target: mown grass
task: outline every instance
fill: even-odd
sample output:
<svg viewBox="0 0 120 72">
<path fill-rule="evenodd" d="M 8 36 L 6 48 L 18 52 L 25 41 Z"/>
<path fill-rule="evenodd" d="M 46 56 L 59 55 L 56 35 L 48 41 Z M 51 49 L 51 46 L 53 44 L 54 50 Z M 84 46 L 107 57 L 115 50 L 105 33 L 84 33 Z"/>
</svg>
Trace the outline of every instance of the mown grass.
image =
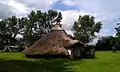
<svg viewBox="0 0 120 72">
<path fill-rule="evenodd" d="M 96 58 L 92 59 L 73 60 L 66 58 L 42 58 L 38 59 L 28 58 L 24 57 L 24 55 L 20 53 L 0 53 L 0 72 L 120 72 L 120 52 L 113 53 L 110 51 L 97 51 L 96 54 Z"/>
</svg>

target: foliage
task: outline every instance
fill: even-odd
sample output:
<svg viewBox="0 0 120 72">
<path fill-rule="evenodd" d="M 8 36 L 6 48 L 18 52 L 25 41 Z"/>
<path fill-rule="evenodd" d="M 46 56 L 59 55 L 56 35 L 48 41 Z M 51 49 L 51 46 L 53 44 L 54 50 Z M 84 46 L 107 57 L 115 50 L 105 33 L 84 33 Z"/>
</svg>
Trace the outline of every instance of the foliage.
<svg viewBox="0 0 120 72">
<path fill-rule="evenodd" d="M 96 45 L 96 49 L 99 50 L 111 50 L 113 46 L 114 47 L 117 47 L 115 48 L 119 50 L 120 48 L 120 23 L 117 23 L 117 27 L 115 28 L 116 32 L 116 33 L 115 37 L 111 36 L 103 37 L 100 39 L 99 39 L 97 44 Z"/>
<path fill-rule="evenodd" d="M 117 39 L 117 37 L 109 36 L 104 36 L 102 37 L 98 40 L 98 41 L 96 45 L 96 50 L 112 50 L 112 47 L 116 47 L 118 50 L 120 46 L 119 45 Z"/>
<path fill-rule="evenodd" d="M 114 37 L 116 37 L 115 42 L 116 40 L 116 45 L 119 49 L 120 47 L 120 23 L 117 23 L 117 27 L 115 28 L 116 32 L 116 36 Z M 119 18 L 119 20 L 120 20 L 120 19 Z"/>
<path fill-rule="evenodd" d="M 11 16 L 13 17 L 10 17 L 1 21 L 0 22 L 0 43 L 1 47 L 4 47 L 6 45 L 15 45 L 17 42 L 15 38 L 18 33 L 19 30 L 17 21 L 17 17 L 15 16 Z"/>
<path fill-rule="evenodd" d="M 115 28 L 116 32 L 116 35 L 119 39 L 120 35 L 120 23 L 117 23 L 117 27 Z M 120 20 L 120 19 L 119 18 L 119 20 Z"/>
<path fill-rule="evenodd" d="M 102 25 L 101 22 L 97 22 L 96 24 L 95 19 L 93 16 L 87 15 L 83 15 L 85 16 L 79 16 L 78 20 L 76 21 L 75 22 L 73 28 L 75 38 L 85 43 L 87 43 L 92 40 L 95 36 L 95 33 L 98 33 L 100 30 Z"/>
<path fill-rule="evenodd" d="M 45 34 L 51 30 L 52 24 L 52 20 L 57 17 L 58 13 L 59 12 L 52 10 L 47 11 L 49 12 L 42 12 L 39 10 L 37 11 L 31 11 L 30 14 L 27 15 L 27 17 L 23 17 L 19 18 L 15 16 L 8 17 L 7 19 L 2 19 L 4 20 L 0 21 L 0 49 L 4 48 L 4 46 L 9 45 L 17 45 L 17 44 L 19 45 L 25 43 L 23 44 L 27 44 L 29 47 L 34 42 L 40 38 Z M 16 36 L 19 35 L 23 36 L 23 37 L 22 41 L 21 39 L 17 39 Z M 22 43 L 20 43 L 21 41 Z"/>
<path fill-rule="evenodd" d="M 57 16 L 58 12 L 57 11 L 49 10 L 48 13 L 39 11 L 35 12 L 33 11 L 29 14 L 27 18 L 21 18 L 20 21 L 23 26 L 22 30 L 24 31 L 20 33 L 24 36 L 23 37 L 24 41 L 29 45 L 33 44 L 34 42 L 40 38 L 45 34 L 50 31 L 50 30 L 52 26 L 52 20 Z"/>
</svg>

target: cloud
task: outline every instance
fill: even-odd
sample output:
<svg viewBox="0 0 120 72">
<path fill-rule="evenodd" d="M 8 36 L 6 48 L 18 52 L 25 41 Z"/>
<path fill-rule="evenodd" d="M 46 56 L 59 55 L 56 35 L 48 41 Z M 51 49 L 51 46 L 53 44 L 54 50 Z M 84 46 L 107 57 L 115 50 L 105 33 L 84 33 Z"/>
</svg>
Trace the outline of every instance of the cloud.
<svg viewBox="0 0 120 72">
<path fill-rule="evenodd" d="M 61 22 L 63 24 L 63 28 L 68 32 L 66 33 L 73 35 L 73 32 L 71 30 L 75 20 L 77 20 L 79 12 L 74 10 L 70 10 L 66 11 L 61 11 L 62 13 L 63 18 Z"/>
<path fill-rule="evenodd" d="M 50 5 L 56 2 L 58 0 L 15 0 L 18 2 L 25 5 L 27 7 L 31 9 L 38 10 L 39 9 L 43 11 L 48 11 L 46 10 L 50 9 Z"/>
<path fill-rule="evenodd" d="M 6 17 L 13 15 L 11 14 L 15 14 L 12 12 L 12 7 L 8 6 L 10 5 L 4 4 L 0 2 L 0 19 L 1 19 L 8 18 Z"/>
<path fill-rule="evenodd" d="M 67 10 L 77 10 L 78 9 L 74 4 L 69 1 L 65 0 L 59 0 L 57 1 L 50 6 L 54 9 L 58 9 L 63 11 L 64 9 L 64 11 Z"/>
<path fill-rule="evenodd" d="M 22 17 L 24 13 L 24 16 L 27 12 L 28 14 L 27 7 L 23 6 L 25 5 L 18 2 L 15 1 L 17 0 L 1 0 L 0 3 L 1 7 L 0 5 L 0 11 L 3 13 L 0 13 L 2 15 L 4 15 L 0 18 L 6 18 L 13 15 L 21 16 L 22 14 Z M 17 6 L 16 7 L 16 5 L 17 5 Z"/>
<path fill-rule="evenodd" d="M 70 0 L 65 0 L 61 3 L 71 6 L 75 5 L 75 3 Z"/>
<path fill-rule="evenodd" d="M 91 12 L 104 13 L 104 14 L 109 12 L 110 13 L 115 13 L 116 11 L 120 11 L 119 8 L 120 5 L 119 4 L 120 1 L 118 0 L 64 0 L 63 3 L 67 5 L 70 5 L 71 2 L 73 6 L 74 4 L 77 8 L 77 5 L 81 11 L 81 7 L 82 9 L 83 10 L 87 12 Z"/>
<path fill-rule="evenodd" d="M 90 15 L 95 14 L 96 21 L 102 21 L 103 25 L 103 27 L 100 32 L 99 34 L 102 35 L 106 35 L 104 36 L 109 35 L 114 35 L 115 31 L 115 29 L 114 29 L 116 26 L 116 22 L 117 22 L 120 15 L 120 9 L 119 11 L 120 3 L 119 5 L 120 1 L 118 0 L 65 0 L 62 2 L 66 5 L 70 6 L 73 5 L 71 6 L 76 6 L 77 10 L 76 11 L 80 10 L 78 11 L 82 12 L 81 11 L 84 13 L 89 13 Z M 107 29 L 107 33 L 106 31 Z M 70 4 L 71 3 L 73 4 Z"/>
<path fill-rule="evenodd" d="M 12 7 L 13 7 L 13 12 L 19 15 L 19 14 L 23 13 L 21 14 L 25 14 L 28 13 L 28 9 L 29 10 L 25 5 L 14 0 L 9 0 L 8 5 Z M 16 5 L 17 5 L 17 6 L 16 7 Z"/>
<path fill-rule="evenodd" d="M 22 16 L 26 16 L 31 10 L 39 10 L 37 9 L 44 11 L 48 11 L 46 10 L 50 9 L 50 5 L 51 5 L 57 1 L 58 0 L 0 0 L 0 12 L 1 14 L 0 18 L 4 18 L 8 17 L 12 15 Z"/>
<path fill-rule="evenodd" d="M 71 30 L 73 25 L 76 20 L 77 22 L 77 20 L 80 14 L 81 16 L 86 15 L 90 15 L 90 13 L 86 13 L 82 11 L 72 10 L 67 10 L 65 11 L 59 11 L 63 13 L 62 14 L 63 18 L 61 22 L 63 26 L 63 27 L 67 32 L 69 34 L 73 35 L 73 32 Z M 96 14 L 91 14 L 92 16 L 96 16 Z M 96 20 L 97 20 L 97 19 L 96 18 Z"/>
<path fill-rule="evenodd" d="M 27 15 L 31 10 L 38 10 L 38 9 L 43 11 L 47 11 L 49 9 L 54 9 L 62 12 L 63 16 L 63 21 L 62 19 L 63 26 L 66 30 L 67 31 L 70 33 L 73 33 L 70 31 L 75 20 L 77 20 L 79 14 L 80 15 L 89 14 L 95 16 L 95 21 L 102 21 L 103 25 L 103 27 L 99 34 L 102 35 L 114 35 L 115 33 L 116 22 L 117 22 L 120 15 L 120 8 L 119 10 L 120 5 L 120 1 L 118 0 L 0 0 L 0 18 L 5 18 L 12 15 L 23 16 Z"/>
</svg>

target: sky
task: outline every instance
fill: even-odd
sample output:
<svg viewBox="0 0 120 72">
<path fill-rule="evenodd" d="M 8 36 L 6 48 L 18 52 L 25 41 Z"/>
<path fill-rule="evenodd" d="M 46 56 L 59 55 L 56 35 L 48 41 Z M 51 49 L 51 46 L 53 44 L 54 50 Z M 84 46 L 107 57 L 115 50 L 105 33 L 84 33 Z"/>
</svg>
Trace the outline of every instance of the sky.
<svg viewBox="0 0 120 72">
<path fill-rule="evenodd" d="M 66 33 L 72 34 L 71 29 L 73 25 L 74 21 L 76 21 L 77 20 L 79 15 L 83 15 L 81 16 L 88 14 L 86 15 L 91 15 L 95 17 L 95 21 L 98 22 L 96 21 L 101 21 L 103 25 L 101 30 L 99 31 L 101 32 L 96 35 L 104 36 L 108 36 L 110 35 L 114 36 L 115 34 L 115 30 L 116 24 L 119 20 L 120 14 L 120 8 L 119 10 L 120 4 L 119 5 L 120 1 L 120 0 L 0 0 L 0 19 L 3 19 L 13 15 L 16 15 L 20 17 L 21 16 L 25 16 L 32 10 L 36 10 L 49 11 L 47 10 L 52 9 L 62 12 L 63 18 L 61 23 L 63 24 L 63 28 L 68 32 Z"/>
</svg>

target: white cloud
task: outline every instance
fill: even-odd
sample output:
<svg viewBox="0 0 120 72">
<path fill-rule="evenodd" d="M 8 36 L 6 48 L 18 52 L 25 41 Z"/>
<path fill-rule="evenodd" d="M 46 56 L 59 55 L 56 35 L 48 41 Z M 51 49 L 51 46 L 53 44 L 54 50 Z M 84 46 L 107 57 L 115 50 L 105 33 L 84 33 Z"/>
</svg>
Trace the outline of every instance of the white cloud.
<svg viewBox="0 0 120 72">
<path fill-rule="evenodd" d="M 69 6 L 77 6 L 75 7 L 79 9 L 77 10 L 67 10 L 61 11 L 63 15 L 63 21 L 62 19 L 63 26 L 66 30 L 67 31 L 70 33 L 73 33 L 70 31 L 74 22 L 74 21 L 78 19 L 78 15 L 82 15 L 89 14 L 95 16 L 95 21 L 102 21 L 103 25 L 104 23 L 102 30 L 100 31 L 100 35 L 113 35 L 115 31 L 114 29 L 116 26 L 116 22 L 117 20 L 115 19 L 119 18 L 120 14 L 120 8 L 119 10 L 120 4 L 119 5 L 120 1 L 120 0 L 60 0 L 63 3 Z M 19 16 L 21 16 L 25 15 L 33 9 L 37 10 L 38 9 L 43 10 L 41 11 L 46 11 L 51 8 L 50 6 L 57 2 L 58 1 L 60 1 L 58 0 L 0 0 L 0 18 L 4 18 L 8 16 L 13 15 L 14 13 Z M 107 29 L 107 33 L 106 31 Z M 2 7 L 3 6 L 5 7 Z"/>
<path fill-rule="evenodd" d="M 70 0 L 65 0 L 61 3 L 72 6 L 76 4 Z"/>
<path fill-rule="evenodd" d="M 62 2 L 69 1 L 69 2 L 63 4 L 69 5 L 68 4 L 68 3 L 72 3 L 78 8 L 80 8 L 78 9 L 84 13 L 89 13 L 91 16 L 91 14 L 95 14 L 96 15 L 95 18 L 96 16 L 96 21 L 102 21 L 103 25 L 103 27 L 101 31 L 100 32 L 101 35 L 114 35 L 115 31 L 115 29 L 114 29 L 116 26 L 117 18 L 119 18 L 120 14 L 120 8 L 119 10 L 120 4 L 119 5 L 120 1 L 120 0 L 65 0 Z M 107 33 L 106 31 L 107 29 Z"/>
<path fill-rule="evenodd" d="M 51 5 L 58 1 L 59 0 L 49 0 L 48 4 L 49 2 L 49 5 Z"/>
<path fill-rule="evenodd" d="M 49 7 L 57 1 L 58 0 L 15 0 L 18 2 L 25 5 L 27 7 L 31 9 L 39 10 L 37 9 L 39 9 L 43 11 L 46 11 L 51 8 Z"/>
<path fill-rule="evenodd" d="M 18 2 L 14 0 L 9 0 L 8 5 L 12 6 L 13 8 L 14 13 L 18 14 L 25 13 L 25 14 L 29 12 L 27 11 L 28 9 L 25 5 Z M 17 5 L 17 6 L 16 7 L 16 5 Z"/>
<path fill-rule="evenodd" d="M 62 25 L 64 29 L 65 29 L 67 33 L 73 35 L 73 32 L 71 30 L 73 25 L 76 20 L 77 22 L 77 20 L 80 14 L 81 16 L 85 15 L 88 15 L 97 16 L 97 14 L 86 13 L 82 11 L 72 10 L 68 10 L 66 11 L 61 11 L 62 13 L 63 18 L 61 22 L 63 25 Z M 98 21 L 97 18 L 96 21 Z M 99 18 L 99 20 L 100 20 L 100 19 Z"/>
<path fill-rule="evenodd" d="M 9 16 L 13 15 L 15 13 L 12 11 L 12 7 L 6 4 L 4 4 L 1 0 L 0 2 L 0 19 L 3 19 L 8 17 Z"/>
<path fill-rule="evenodd" d="M 0 3 L 5 4 L 3 5 L 9 6 L 7 7 L 11 9 L 10 10 L 12 13 L 12 15 L 18 15 L 19 16 L 23 14 L 26 15 L 24 14 L 28 13 L 28 9 L 25 5 L 20 3 L 15 0 L 1 0 Z M 10 16 L 9 14 L 8 16 Z M 5 10 L 4 9 L 4 11 L 5 11 Z M 6 12 L 7 12 L 7 11 L 6 10 Z M 6 15 L 7 15 L 7 14 L 6 13 Z"/>
<path fill-rule="evenodd" d="M 71 29 L 73 25 L 75 20 L 77 20 L 79 13 L 78 11 L 70 10 L 66 11 L 61 11 L 62 13 L 63 18 L 61 22 L 63 24 L 63 28 L 67 29 L 65 30 L 70 30 Z"/>
<path fill-rule="evenodd" d="M 57 0 L 0 0 L 0 2 L 2 5 L 3 7 L 4 5 L 8 7 L 7 10 L 3 10 L 1 6 L 0 9 L 2 9 L 2 12 L 4 13 L 0 14 L 5 16 L 5 17 L 2 16 L 2 18 L 8 17 L 7 16 L 16 15 L 22 17 L 20 16 L 25 16 L 32 10 L 37 10 L 48 11 L 46 10 L 50 9 L 50 5 L 54 4 L 56 1 L 59 1 Z M 10 13 L 11 12 L 11 14 L 7 14 Z M 5 13 L 3 12 L 6 11 Z"/>
</svg>

